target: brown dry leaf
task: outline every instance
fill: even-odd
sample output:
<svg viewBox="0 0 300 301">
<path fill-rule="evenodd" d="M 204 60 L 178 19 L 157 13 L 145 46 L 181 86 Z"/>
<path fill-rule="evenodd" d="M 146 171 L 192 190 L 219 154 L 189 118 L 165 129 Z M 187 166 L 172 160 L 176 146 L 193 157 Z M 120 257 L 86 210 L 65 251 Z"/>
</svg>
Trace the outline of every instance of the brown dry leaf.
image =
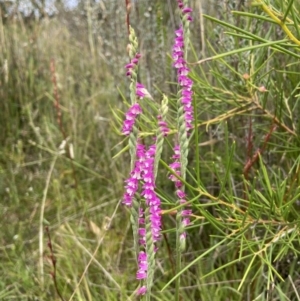
<svg viewBox="0 0 300 301">
<path fill-rule="evenodd" d="M 101 230 L 94 222 L 90 221 L 89 220 L 89 225 L 90 229 L 98 238 L 101 237 L 102 232 Z"/>
</svg>

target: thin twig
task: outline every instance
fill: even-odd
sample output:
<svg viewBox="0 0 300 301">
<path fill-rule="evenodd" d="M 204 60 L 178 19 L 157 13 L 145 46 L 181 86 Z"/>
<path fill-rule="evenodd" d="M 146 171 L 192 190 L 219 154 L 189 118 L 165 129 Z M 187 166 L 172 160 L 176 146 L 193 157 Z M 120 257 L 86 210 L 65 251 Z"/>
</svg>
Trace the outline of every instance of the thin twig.
<svg viewBox="0 0 300 301">
<path fill-rule="evenodd" d="M 65 141 L 65 145 L 64 150 L 65 148 L 67 158 L 70 160 L 74 182 L 74 187 L 76 188 L 76 192 L 77 192 L 78 184 L 75 168 L 73 161 L 73 155 L 71 155 L 70 147 L 67 144 L 67 138 L 68 138 L 63 126 L 61 108 L 60 104 L 60 100 L 58 91 L 56 73 L 55 62 L 53 58 L 52 57 L 50 65 L 50 69 L 52 76 L 53 90 L 55 102 L 54 106 L 56 111 L 58 125 L 64 141 Z"/>
<path fill-rule="evenodd" d="M 205 34 L 204 20 L 203 15 L 202 1 L 200 0 L 199 1 L 199 14 L 200 28 L 200 32 L 201 48 L 202 58 L 205 58 L 206 49 Z"/>
<path fill-rule="evenodd" d="M 300 297 L 298 293 L 298 291 L 290 275 L 288 275 L 288 277 L 290 281 L 294 291 L 296 295 L 298 301 L 300 301 Z"/>
<path fill-rule="evenodd" d="M 54 107 L 56 111 L 56 115 L 57 121 L 58 124 L 63 137 L 66 140 L 67 137 L 63 127 L 62 119 L 62 115 L 60 107 L 60 98 L 59 98 L 57 82 L 56 73 L 55 62 L 53 58 L 52 57 L 50 64 L 50 69 L 52 78 L 51 78 L 53 86 L 53 91 L 55 103 L 54 102 Z"/>
<path fill-rule="evenodd" d="M 44 246 L 43 242 L 44 238 L 44 224 L 43 226 L 44 218 L 45 205 L 51 178 L 54 168 L 57 158 L 57 156 L 55 156 L 50 167 L 46 181 L 45 189 L 44 189 L 43 193 L 43 197 L 41 205 L 40 219 L 39 232 L 39 252 L 40 257 L 39 259 L 40 271 L 40 275 L 41 285 L 43 289 L 44 283 L 44 262 L 43 260 Z"/>
<path fill-rule="evenodd" d="M 130 34 L 130 15 L 131 5 L 131 1 L 129 0 L 125 0 L 126 12 L 126 20 L 128 35 Z"/>
<path fill-rule="evenodd" d="M 48 236 L 48 244 L 47 244 L 50 251 L 50 259 L 53 267 L 53 271 L 51 273 L 52 278 L 54 283 L 54 285 L 56 292 L 61 300 L 64 301 L 66 301 L 65 300 L 62 295 L 59 289 L 57 284 L 56 271 L 57 271 L 56 264 L 57 263 L 56 259 L 54 255 L 53 247 L 51 239 L 50 231 L 48 226 L 46 226 L 45 229 Z"/>
<path fill-rule="evenodd" d="M 268 142 L 270 139 L 272 134 L 275 130 L 278 127 L 273 123 L 270 129 L 268 134 L 265 137 L 262 148 L 257 150 L 250 160 L 249 158 L 244 167 L 243 172 L 245 179 L 249 179 L 248 178 L 249 171 L 251 168 L 257 161 L 259 157 L 264 151 L 266 147 Z"/>
</svg>

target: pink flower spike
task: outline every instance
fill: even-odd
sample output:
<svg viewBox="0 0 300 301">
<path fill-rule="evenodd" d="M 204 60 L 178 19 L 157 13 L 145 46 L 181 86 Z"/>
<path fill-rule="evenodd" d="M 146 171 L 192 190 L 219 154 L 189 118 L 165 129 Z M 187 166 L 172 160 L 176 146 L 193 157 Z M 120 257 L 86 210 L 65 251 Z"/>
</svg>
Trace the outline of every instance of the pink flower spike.
<svg viewBox="0 0 300 301">
<path fill-rule="evenodd" d="M 163 136 L 166 137 L 168 135 L 169 131 L 169 129 L 166 122 L 164 121 L 159 121 L 158 124 L 162 133 L 163 133 Z"/>
<path fill-rule="evenodd" d="M 147 277 L 147 271 L 148 267 L 147 262 L 147 256 L 145 252 L 143 251 L 141 251 L 138 256 L 138 262 L 139 268 L 136 274 L 136 278 L 139 280 L 144 279 Z"/>
<path fill-rule="evenodd" d="M 137 103 L 131 106 L 126 114 L 126 117 L 124 122 L 123 123 L 122 133 L 127 136 L 131 133 L 137 116 L 142 113 L 142 110 L 139 104 Z"/>
</svg>

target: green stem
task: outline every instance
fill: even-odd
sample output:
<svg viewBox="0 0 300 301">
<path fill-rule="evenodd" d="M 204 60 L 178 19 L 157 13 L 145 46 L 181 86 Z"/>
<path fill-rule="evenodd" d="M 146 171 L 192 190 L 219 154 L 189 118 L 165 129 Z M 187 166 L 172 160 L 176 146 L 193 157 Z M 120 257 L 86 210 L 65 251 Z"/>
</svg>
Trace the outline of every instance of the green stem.
<svg viewBox="0 0 300 301">
<path fill-rule="evenodd" d="M 140 204 L 138 200 L 134 198 L 132 203 L 130 219 L 133 233 L 134 247 L 136 255 L 136 259 L 138 259 L 139 251 L 139 235 L 138 231 L 139 225 L 139 216 Z M 133 126 L 133 130 L 129 137 L 129 150 L 131 158 L 131 172 L 135 166 L 137 147 L 138 139 L 138 128 L 135 126 Z M 136 103 L 136 93 L 137 71 L 137 65 L 132 71 L 131 77 L 130 90 L 130 97 L 132 105 Z M 130 48 L 129 55 L 130 59 L 134 58 L 137 52 L 138 46 L 138 42 L 135 33 L 134 29 L 130 27 L 130 32 L 129 39 L 131 47 Z"/>
<path fill-rule="evenodd" d="M 180 227 L 181 223 L 181 212 L 178 211 L 177 215 L 176 216 L 176 229 L 177 227 L 176 236 L 176 274 L 178 274 L 180 272 L 181 268 L 181 256 L 182 254 L 180 246 L 180 234 L 178 228 Z M 181 280 L 180 276 L 176 278 L 175 283 L 175 300 L 178 301 L 179 301 L 179 297 L 180 281 Z"/>
<path fill-rule="evenodd" d="M 184 107 L 181 101 L 181 97 L 179 97 L 177 103 L 178 112 L 177 115 L 178 137 L 180 149 L 180 175 L 185 182 L 186 176 L 186 170 L 188 162 L 189 141 L 188 136 L 185 117 Z M 181 237 L 184 232 L 184 227 L 182 223 L 182 211 L 181 207 L 177 212 L 176 219 L 176 274 L 179 274 L 181 270 L 182 253 L 185 248 L 185 241 L 183 237 L 181 240 Z M 186 16 L 182 15 L 181 17 L 183 26 L 184 36 L 184 57 L 187 61 L 187 52 L 189 37 L 189 22 Z M 179 291 L 180 289 L 180 276 L 176 278 L 175 285 L 175 301 L 179 301 L 180 295 Z M 188 0 L 184 0 L 184 7 L 188 7 Z M 183 183 L 180 191 L 185 192 L 185 187 Z M 180 201 L 178 198 L 177 205 L 180 205 Z"/>
<path fill-rule="evenodd" d="M 199 149 L 199 130 L 197 124 L 198 124 L 197 107 L 197 102 L 196 99 L 193 103 L 194 107 L 194 130 L 195 152 L 196 164 L 195 162 L 196 170 L 196 176 L 197 182 L 199 185 L 200 181 L 200 167 L 199 160 L 200 156 Z"/>
<path fill-rule="evenodd" d="M 160 128 L 157 129 L 156 140 L 156 150 L 154 164 L 154 180 L 156 179 L 157 175 L 158 168 L 159 162 L 160 161 L 163 148 L 164 137 L 164 133 L 162 132 Z M 161 117 L 162 121 L 165 121 L 168 110 L 168 99 L 164 94 L 161 107 Z"/>
<path fill-rule="evenodd" d="M 140 204 L 138 200 L 135 198 L 134 198 L 132 203 L 131 210 L 130 220 L 132 228 L 133 234 L 134 248 L 136 256 L 136 260 L 138 259 L 139 251 L 139 235 L 138 231 L 139 225 L 138 221 L 139 217 Z"/>
<path fill-rule="evenodd" d="M 150 301 L 151 297 L 151 288 L 153 284 L 154 273 L 155 267 L 155 258 L 154 243 L 152 235 L 151 224 L 150 215 L 151 217 L 150 208 L 149 206 L 145 211 L 145 215 L 146 235 L 146 247 L 147 261 L 148 267 L 146 285 L 147 289 L 146 296 L 146 301 Z"/>
</svg>

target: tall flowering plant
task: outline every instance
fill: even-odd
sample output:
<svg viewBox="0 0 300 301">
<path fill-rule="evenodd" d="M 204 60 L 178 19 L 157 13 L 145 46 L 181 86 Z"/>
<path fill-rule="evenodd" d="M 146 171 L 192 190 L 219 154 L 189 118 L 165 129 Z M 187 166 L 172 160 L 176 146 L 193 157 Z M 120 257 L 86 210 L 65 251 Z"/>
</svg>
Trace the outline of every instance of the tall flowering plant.
<svg viewBox="0 0 300 301">
<path fill-rule="evenodd" d="M 155 257 L 158 247 L 157 243 L 160 239 L 162 226 L 161 217 L 161 202 L 156 192 L 156 179 L 158 168 L 158 164 L 162 154 L 164 138 L 168 135 L 169 131 L 166 121 L 166 117 L 168 110 L 168 99 L 164 95 L 157 120 L 155 143 L 148 146 L 141 142 L 139 129 L 137 123 L 139 115 L 144 114 L 142 100 L 146 98 L 153 100 L 151 96 L 142 84 L 137 82 L 137 66 L 141 55 L 137 52 L 138 45 L 134 30 L 130 27 L 130 44 L 129 49 L 130 63 L 125 66 L 127 76 L 131 79 L 130 90 L 131 106 L 126 114 L 122 129 L 123 134 L 129 137 L 129 146 L 131 157 L 131 171 L 129 176 L 125 181 L 125 191 L 123 199 L 123 204 L 129 207 L 131 212 L 131 219 L 137 262 L 137 269 L 136 278 L 142 282 L 137 292 L 140 295 L 145 295 L 146 300 L 150 300 L 151 288 L 153 284 L 155 265 Z M 192 21 L 191 10 L 187 5 L 187 1 L 178 0 L 178 5 L 180 9 L 182 23 L 175 32 L 175 40 L 172 55 L 177 74 L 179 88 L 179 95 L 177 105 L 177 143 L 174 148 L 173 162 L 169 167 L 181 178 L 185 180 L 186 175 L 189 135 L 193 127 L 192 80 L 188 77 L 189 69 L 186 61 L 188 40 L 188 23 Z M 191 209 L 185 208 L 186 196 L 184 184 L 178 178 L 173 175 L 169 178 L 175 183 L 177 201 L 179 208 L 176 218 L 176 246 L 177 260 L 176 265 L 178 274 L 181 268 L 181 253 L 185 248 L 186 226 L 190 224 Z M 177 280 L 175 300 L 179 300 L 179 280 Z"/>
<path fill-rule="evenodd" d="M 139 59 L 141 56 L 137 51 L 138 44 L 134 31 L 131 27 L 129 39 L 130 41 L 129 49 L 130 63 L 125 66 L 126 70 L 126 74 L 131 80 L 130 89 L 131 105 L 125 116 L 122 129 L 122 133 L 129 137 L 129 145 L 131 156 L 131 170 L 130 175 L 125 181 L 125 192 L 123 198 L 123 204 L 129 207 L 131 211 L 131 221 L 138 267 L 137 268 L 136 278 L 141 281 L 141 285 L 137 292 L 138 295 L 146 295 L 146 299 L 150 301 L 151 288 L 153 284 L 153 280 L 155 267 L 155 255 L 157 248 L 156 244 L 159 240 L 161 235 L 161 202 L 155 191 L 156 185 L 155 183 L 158 165 L 162 151 L 163 141 L 169 130 L 165 121 L 168 109 L 168 99 L 164 95 L 157 121 L 158 127 L 155 142 L 148 147 L 140 142 L 139 135 L 139 130 L 136 123 L 139 115 L 143 113 L 141 104 L 140 102 L 145 98 L 153 100 L 149 93 L 142 84 L 137 82 L 137 67 Z M 140 188 L 140 200 L 137 195 Z"/>
<path fill-rule="evenodd" d="M 138 41 L 134 30 L 130 26 L 129 41 L 129 46 L 128 44 L 130 63 L 125 66 L 126 70 L 126 74 L 130 79 L 130 94 L 131 106 L 126 114 L 126 117 L 123 126 L 122 130 L 123 134 L 129 136 L 129 148 L 131 159 L 131 170 L 134 171 L 136 167 L 136 158 L 138 155 L 138 147 L 137 143 L 138 139 L 138 129 L 136 125 L 136 119 L 142 112 L 141 106 L 137 101 L 137 79 L 138 63 L 141 56 L 138 52 Z M 134 247 L 137 257 L 139 252 L 138 239 L 138 222 L 140 207 L 139 203 L 134 196 L 137 189 L 138 182 L 136 180 L 134 183 L 134 177 L 130 177 L 126 182 L 126 192 L 124 198 L 123 203 L 130 206 L 131 214 L 130 219 L 133 232 Z"/>
<path fill-rule="evenodd" d="M 177 116 L 178 142 L 174 147 L 173 163 L 170 166 L 176 174 L 184 180 L 186 179 L 186 170 L 188 162 L 189 138 L 190 132 L 193 127 L 192 125 L 194 117 L 192 101 L 192 88 L 193 82 L 188 76 L 190 70 L 187 65 L 187 51 L 189 39 L 189 24 L 192 20 L 191 14 L 192 10 L 188 5 L 188 0 L 177 0 L 181 15 L 181 23 L 179 27 L 175 32 L 175 39 L 172 53 L 172 57 L 174 62 L 174 66 L 177 71 L 177 77 L 179 89 L 179 92 L 177 104 Z M 190 222 L 191 210 L 183 207 L 186 202 L 186 196 L 184 184 L 177 177 L 171 176 L 171 180 L 174 181 L 176 190 L 177 204 L 179 207 L 176 217 L 176 272 L 179 273 L 181 269 L 181 253 L 185 250 L 186 240 L 186 235 L 185 228 Z M 179 300 L 180 277 L 176 277 L 176 285 L 175 300 Z"/>
</svg>

